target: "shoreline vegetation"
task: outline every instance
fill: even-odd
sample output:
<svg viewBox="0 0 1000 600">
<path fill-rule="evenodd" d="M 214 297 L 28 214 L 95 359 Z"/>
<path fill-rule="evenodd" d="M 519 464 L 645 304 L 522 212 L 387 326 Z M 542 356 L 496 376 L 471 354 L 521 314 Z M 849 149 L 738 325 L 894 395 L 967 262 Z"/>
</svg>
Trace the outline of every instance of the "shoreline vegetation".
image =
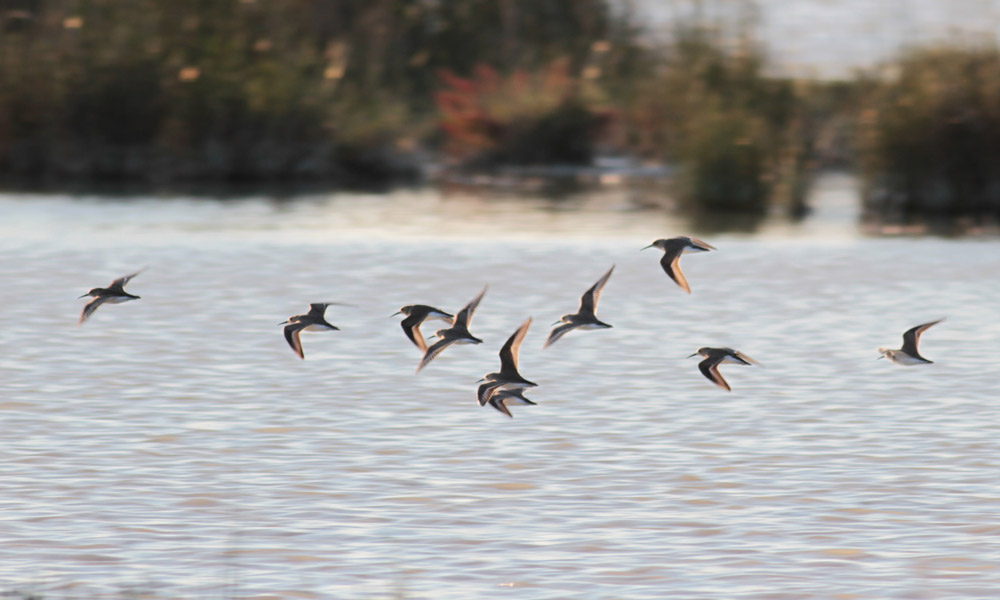
<svg viewBox="0 0 1000 600">
<path fill-rule="evenodd" d="M 668 177 L 675 208 L 694 214 L 804 215 L 810 180 L 823 169 L 853 170 L 861 176 L 863 212 L 868 220 L 899 224 L 935 217 L 980 228 L 1000 223 L 1000 52 L 994 47 L 910 48 L 888 64 L 844 82 L 797 79 L 772 74 L 751 20 L 728 26 L 693 15 L 663 40 L 653 41 L 636 16 L 613 9 L 609 1 L 547 2 L 500 0 L 431 3 L 418 0 L 302 0 L 294 3 L 251 0 L 21 0 L 0 5 L 0 186 L 58 189 L 112 184 L 151 188 L 282 183 L 370 188 L 419 182 L 432 164 L 435 172 L 455 175 L 589 167 L 598 156 L 620 156 Z"/>
</svg>

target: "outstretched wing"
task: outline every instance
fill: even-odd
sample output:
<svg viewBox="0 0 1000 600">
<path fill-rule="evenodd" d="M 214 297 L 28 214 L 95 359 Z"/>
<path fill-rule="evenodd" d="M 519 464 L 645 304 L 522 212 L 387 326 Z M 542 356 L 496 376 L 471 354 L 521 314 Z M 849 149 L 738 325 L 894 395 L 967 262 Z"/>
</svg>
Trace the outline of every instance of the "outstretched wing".
<svg viewBox="0 0 1000 600">
<path fill-rule="evenodd" d="M 554 328 L 550 333 L 543 348 L 547 347 L 559 339 L 564 335 L 578 326 L 572 323 L 564 323 Z"/>
<path fill-rule="evenodd" d="M 402 320 L 401 325 L 404 332 L 411 341 L 422 351 L 427 351 L 427 346 L 419 327 L 425 317 L 418 314 L 413 314 Z"/>
<path fill-rule="evenodd" d="M 732 391 L 729 385 L 722 376 L 718 369 L 720 360 L 718 358 L 712 357 L 701 361 L 698 366 L 704 376 L 717 385 L 728 391 Z"/>
<path fill-rule="evenodd" d="M 691 237 L 686 238 L 690 241 L 691 245 L 695 247 L 696 249 L 704 251 L 715 250 L 716 248 L 705 242 L 699 239 Z"/>
<path fill-rule="evenodd" d="M 691 290 L 685 276 L 680 268 L 679 261 L 682 253 L 682 249 L 672 249 L 664 253 L 660 263 L 667 275 L 685 291 L 690 294 Z"/>
<path fill-rule="evenodd" d="M 82 311 L 78 324 L 81 324 L 89 318 L 97 309 L 101 305 L 105 302 L 110 299 L 110 296 L 99 296 L 85 305 Z"/>
<path fill-rule="evenodd" d="M 488 286 L 485 286 L 478 296 L 476 297 L 460 311 L 455 317 L 453 321 L 453 327 L 461 326 L 462 327 L 467 328 L 475 311 L 487 290 Z"/>
<path fill-rule="evenodd" d="M 918 346 L 921 335 L 928 329 L 944 320 L 943 318 L 935 321 L 916 326 L 907 331 L 903 335 L 903 345 L 901 350 L 905 353 L 915 357 L 919 357 Z"/>
<path fill-rule="evenodd" d="M 141 269 L 136 272 L 119 278 L 113 281 L 110 287 L 116 287 L 120 289 L 124 287 L 130 280 L 146 269 Z"/>
<path fill-rule="evenodd" d="M 311 303 L 307 316 L 312 317 L 316 322 L 321 323 L 325 322 L 325 314 L 327 307 L 331 304 L 327 303 Z"/>
<path fill-rule="evenodd" d="M 300 322 L 295 322 L 287 325 L 284 329 L 284 335 L 289 345 L 298 356 L 302 359 L 304 359 L 304 353 L 300 338 L 300 334 L 302 330 L 306 325 Z"/>
<path fill-rule="evenodd" d="M 497 391 L 493 398 L 502 401 L 506 404 L 507 401 L 514 400 L 521 404 L 530 405 L 536 405 L 538 404 L 524 396 L 524 388 L 516 388 L 514 389 L 504 389 Z"/>
<path fill-rule="evenodd" d="M 741 352 L 737 351 L 733 351 L 732 356 L 746 364 L 751 365 L 759 365 L 760 363 L 752 358 Z"/>
<path fill-rule="evenodd" d="M 446 338 L 440 340 L 429 347 L 427 349 L 416 371 L 419 372 L 447 347 L 452 344 L 455 340 Z"/>
<path fill-rule="evenodd" d="M 504 373 L 512 372 L 516 373 L 518 368 L 519 350 L 522 342 L 532 322 L 532 318 L 528 318 L 508 339 L 499 352 L 501 363 L 501 372 Z"/>
<path fill-rule="evenodd" d="M 581 314 L 588 314 L 592 316 L 596 313 L 597 306 L 599 302 L 601 292 L 609 279 L 614 269 L 614 264 L 609 271 L 605 274 L 590 288 L 585 292 L 581 298 L 581 302 L 579 312 Z"/>
<path fill-rule="evenodd" d="M 489 399 L 489 403 L 492 407 L 506 415 L 511 418 L 513 418 L 512 414 L 506 405 L 503 398 L 501 398 L 494 396 Z"/>
<path fill-rule="evenodd" d="M 504 382 L 492 381 L 488 381 L 480 385 L 477 390 L 477 396 L 480 406 L 485 405 L 496 393 L 504 384 Z"/>
</svg>

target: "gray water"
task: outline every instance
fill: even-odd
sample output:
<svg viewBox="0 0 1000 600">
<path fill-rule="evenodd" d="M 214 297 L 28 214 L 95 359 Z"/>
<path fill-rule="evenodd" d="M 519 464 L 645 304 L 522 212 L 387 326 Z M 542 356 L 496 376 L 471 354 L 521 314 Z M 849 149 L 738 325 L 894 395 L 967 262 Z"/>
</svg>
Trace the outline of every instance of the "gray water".
<svg viewBox="0 0 1000 600">
<path fill-rule="evenodd" d="M 1000 595 L 1000 405 L 995 364 L 1000 348 L 1000 240 L 863 237 L 839 211 L 851 199 L 833 189 L 817 221 L 764 225 L 757 234 L 704 234 L 719 251 L 685 256 L 682 263 L 694 293 L 686 295 L 660 271 L 658 250 L 638 251 L 657 237 L 689 233 L 683 221 L 631 208 L 626 194 L 611 190 L 565 204 L 407 190 L 383 196 L 320 195 L 289 202 L 3 196 L 0 200 L 0 421 L 0 591 L 25 590 L 50 598 L 428 598 L 986 599 Z M 455 311 L 489 284 L 471 328 L 485 344 L 449 348 L 417 376 L 418 353 L 389 316 L 402 305 L 421 301 Z M 521 352 L 521 372 L 541 385 L 529 394 L 539 405 L 513 407 L 514 420 L 475 401 L 476 379 L 498 367 L 497 350 L 529 315 L 535 319 Z M 615 263 L 598 312 L 614 329 L 571 333 L 542 351 L 549 324 L 577 307 L 579 295 Z M 327 315 L 342 331 L 303 334 L 306 361 L 293 355 L 276 324 L 315 301 L 338 301 Z M 713 386 L 686 356 L 705 345 L 732 345 L 763 364 L 721 368 L 734 391 Z M 899 347 L 904 329 L 941 316 L 948 319 L 925 334 L 920 349 L 934 364 L 909 369 L 876 359 L 878 346 Z M 80 327 L 81 293 L 143 267 L 128 288 L 142 300 L 102 307 Z"/>
</svg>

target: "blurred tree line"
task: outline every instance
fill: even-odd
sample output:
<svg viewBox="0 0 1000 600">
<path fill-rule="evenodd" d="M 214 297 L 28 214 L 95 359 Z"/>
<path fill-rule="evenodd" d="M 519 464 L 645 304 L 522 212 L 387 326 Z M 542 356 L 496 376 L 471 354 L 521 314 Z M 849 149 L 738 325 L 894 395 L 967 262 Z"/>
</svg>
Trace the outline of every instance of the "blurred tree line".
<svg viewBox="0 0 1000 600">
<path fill-rule="evenodd" d="M 392 167 L 392 149 L 432 138 L 437 111 L 433 93 L 441 84 L 441 73 L 470 74 L 480 64 L 507 71 L 565 60 L 575 71 L 589 59 L 595 40 L 631 40 L 625 20 L 614 17 L 604 0 L 464 0 L 460 2 L 413 0 L 0 0 L 0 173 L 40 177 L 171 179 L 263 179 L 295 176 L 343 179 L 385 176 Z M 625 70 L 628 56 L 617 57 Z"/>
<path fill-rule="evenodd" d="M 245 181 L 309 179 L 351 185 L 398 180 L 416 173 L 414 157 L 429 153 L 449 164 L 478 169 L 524 164 L 588 164 L 599 149 L 678 166 L 674 196 L 689 211 L 764 214 L 776 207 L 801 215 L 811 173 L 825 166 L 857 168 L 863 177 L 865 206 L 873 217 L 906 220 L 930 214 L 981 222 L 1000 219 L 1000 120 L 997 116 L 1000 58 L 994 46 L 911 51 L 886 69 L 844 82 L 796 80 L 771 74 L 761 45 L 753 34 L 754 4 L 744 1 L 732 27 L 709 20 L 699 10 L 665 39 L 653 41 L 624 3 L 589 0 L 0 0 L 0 179 L 9 183 L 84 181 Z"/>
</svg>

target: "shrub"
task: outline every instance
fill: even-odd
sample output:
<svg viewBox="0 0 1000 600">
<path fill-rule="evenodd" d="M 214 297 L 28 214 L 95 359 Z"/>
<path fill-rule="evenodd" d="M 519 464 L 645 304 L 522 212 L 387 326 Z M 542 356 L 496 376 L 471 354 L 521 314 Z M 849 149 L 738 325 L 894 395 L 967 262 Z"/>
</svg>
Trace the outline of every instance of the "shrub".
<svg viewBox="0 0 1000 600">
<path fill-rule="evenodd" d="M 976 49 L 945 48 L 912 50 L 891 67 L 889 74 L 869 82 L 871 89 L 858 120 L 859 124 L 864 208 L 868 218 L 902 222 L 926 218 L 960 219 L 980 223 L 1000 219 L 1000 77 L 1000 53 L 993 47 Z"/>
<path fill-rule="evenodd" d="M 524 165 L 548 163 L 586 164 L 591 161 L 595 140 L 611 114 L 590 108 L 580 91 L 580 83 L 569 74 L 567 61 L 557 61 L 537 73 L 530 74 L 520 69 L 505 77 L 489 66 L 479 65 L 471 78 L 462 78 L 446 70 L 441 73 L 442 82 L 448 87 L 437 93 L 436 98 L 441 115 L 441 127 L 447 135 L 446 149 L 465 164 L 483 167 L 502 165 Z"/>
<path fill-rule="evenodd" d="M 706 28 L 690 26 L 679 29 L 672 44 L 662 50 L 663 62 L 639 91 L 627 112 L 629 145 L 645 156 L 676 163 L 681 171 L 677 180 L 677 195 L 684 206 L 693 211 L 732 211 L 759 214 L 765 212 L 779 189 L 795 197 L 786 200 L 793 208 L 801 203 L 810 138 L 801 121 L 802 102 L 792 82 L 768 76 L 763 72 L 764 59 L 758 48 L 745 37 L 735 51 L 726 51 L 723 41 Z"/>
</svg>

